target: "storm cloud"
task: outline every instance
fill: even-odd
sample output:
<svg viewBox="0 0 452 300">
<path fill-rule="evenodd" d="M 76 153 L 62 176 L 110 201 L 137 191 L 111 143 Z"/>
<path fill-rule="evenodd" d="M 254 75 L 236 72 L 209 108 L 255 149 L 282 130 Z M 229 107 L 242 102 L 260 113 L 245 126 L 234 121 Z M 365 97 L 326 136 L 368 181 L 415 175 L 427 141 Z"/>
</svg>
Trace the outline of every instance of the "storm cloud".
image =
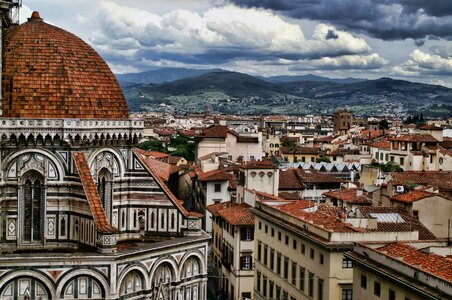
<svg viewBox="0 0 452 300">
<path fill-rule="evenodd" d="M 230 2 L 247 7 L 259 7 L 278 11 L 292 18 L 307 19 L 330 23 L 343 29 L 363 33 L 384 40 L 394 40 L 411 38 L 419 42 L 425 38 L 438 38 L 452 40 L 452 0 L 446 0 L 330 0 L 230 0 Z"/>
</svg>

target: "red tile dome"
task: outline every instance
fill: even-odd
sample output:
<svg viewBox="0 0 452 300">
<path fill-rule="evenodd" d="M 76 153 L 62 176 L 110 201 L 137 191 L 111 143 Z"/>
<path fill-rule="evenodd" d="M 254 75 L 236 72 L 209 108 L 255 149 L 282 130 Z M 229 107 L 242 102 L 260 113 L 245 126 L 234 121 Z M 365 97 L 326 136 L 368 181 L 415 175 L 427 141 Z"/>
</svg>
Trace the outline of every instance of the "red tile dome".
<svg viewBox="0 0 452 300">
<path fill-rule="evenodd" d="M 2 103 L 3 117 L 32 118 L 88 118 L 111 119 L 128 119 L 128 114 L 127 104 L 121 89 L 114 75 L 103 59 L 98 55 L 96 51 L 78 37 L 62 29 L 43 22 L 38 12 L 34 12 L 25 24 L 8 28 L 4 33 L 2 78 L 3 98 Z"/>
</svg>

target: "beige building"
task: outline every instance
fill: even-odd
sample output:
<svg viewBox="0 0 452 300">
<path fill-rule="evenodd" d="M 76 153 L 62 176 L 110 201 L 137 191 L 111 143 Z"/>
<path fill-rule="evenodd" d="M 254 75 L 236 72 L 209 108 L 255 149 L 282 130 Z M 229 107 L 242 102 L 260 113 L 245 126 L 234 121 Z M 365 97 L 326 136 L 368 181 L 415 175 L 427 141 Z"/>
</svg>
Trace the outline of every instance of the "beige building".
<svg viewBox="0 0 452 300">
<path fill-rule="evenodd" d="M 354 247 L 353 251 L 346 254 L 347 259 L 352 260 L 354 265 L 353 278 L 353 299 L 376 300 L 385 299 L 394 300 L 403 299 L 415 300 L 452 299 L 452 263 L 449 257 L 452 253 L 452 248 L 436 242 L 423 243 L 408 243 L 410 244 L 398 243 L 372 244 L 359 244 Z"/>
<path fill-rule="evenodd" d="M 312 202 L 304 200 L 282 201 L 269 197 L 264 201 L 255 201 L 255 208 L 252 210 L 255 216 L 255 272 L 254 299 L 336 299 L 351 300 L 353 296 L 353 265 L 351 260 L 343 255 L 347 250 L 352 249 L 354 242 L 371 241 L 388 241 L 401 240 L 412 241 L 420 239 L 435 239 L 434 235 L 416 220 L 409 215 L 406 210 L 399 208 L 373 207 L 360 207 L 351 217 L 344 214 L 342 208 L 336 208 L 323 205 L 313 206 Z"/>
<path fill-rule="evenodd" d="M 222 295 L 224 299 L 234 300 L 239 299 L 251 299 L 253 290 L 253 259 L 254 237 L 254 217 L 250 210 L 251 207 L 246 203 L 238 204 L 230 201 L 211 205 L 206 208 L 212 215 L 213 224 L 212 229 L 212 240 L 213 268 L 213 274 L 216 283 L 217 293 Z"/>
<path fill-rule="evenodd" d="M 321 157 L 321 149 L 317 147 L 299 147 L 296 149 L 292 150 L 286 147 L 282 147 L 280 148 L 281 156 L 282 156 L 284 161 L 287 162 L 315 162 L 317 158 Z"/>
</svg>

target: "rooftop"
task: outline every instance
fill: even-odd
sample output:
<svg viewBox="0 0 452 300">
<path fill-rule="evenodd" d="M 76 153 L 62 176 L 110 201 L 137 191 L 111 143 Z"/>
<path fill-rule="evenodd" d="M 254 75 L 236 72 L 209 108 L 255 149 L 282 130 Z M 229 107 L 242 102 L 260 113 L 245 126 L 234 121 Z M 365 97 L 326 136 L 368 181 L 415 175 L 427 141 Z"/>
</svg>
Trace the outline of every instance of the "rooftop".
<svg viewBox="0 0 452 300">
<path fill-rule="evenodd" d="M 358 189 L 354 188 L 349 188 L 351 189 L 345 189 L 334 191 L 330 191 L 323 194 L 327 197 L 333 198 L 352 204 L 367 204 L 371 205 L 373 200 L 369 198 L 366 191 L 361 191 L 361 193 Z"/>
<path fill-rule="evenodd" d="M 422 190 L 413 190 L 406 193 L 398 194 L 393 197 L 392 196 L 392 200 L 399 202 L 407 203 L 411 203 L 420 200 L 431 197 L 436 195 L 438 195 L 433 193 Z"/>
</svg>

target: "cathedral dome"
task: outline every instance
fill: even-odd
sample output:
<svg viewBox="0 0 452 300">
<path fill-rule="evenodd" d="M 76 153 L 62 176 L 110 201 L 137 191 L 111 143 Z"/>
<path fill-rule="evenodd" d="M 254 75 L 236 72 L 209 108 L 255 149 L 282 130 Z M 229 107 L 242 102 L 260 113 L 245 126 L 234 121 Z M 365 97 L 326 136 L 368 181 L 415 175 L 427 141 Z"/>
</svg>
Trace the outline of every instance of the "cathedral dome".
<svg viewBox="0 0 452 300">
<path fill-rule="evenodd" d="M 86 43 L 76 36 L 64 30 L 46 23 L 41 19 L 38 12 L 34 12 L 27 22 L 18 26 L 13 26 L 5 30 L 3 41 L 3 55 L 2 78 L 3 99 L 2 101 L 3 117 L 22 118 L 85 118 L 108 119 L 128 119 L 128 113 L 127 104 L 121 89 L 114 75 L 103 59 Z"/>
</svg>

